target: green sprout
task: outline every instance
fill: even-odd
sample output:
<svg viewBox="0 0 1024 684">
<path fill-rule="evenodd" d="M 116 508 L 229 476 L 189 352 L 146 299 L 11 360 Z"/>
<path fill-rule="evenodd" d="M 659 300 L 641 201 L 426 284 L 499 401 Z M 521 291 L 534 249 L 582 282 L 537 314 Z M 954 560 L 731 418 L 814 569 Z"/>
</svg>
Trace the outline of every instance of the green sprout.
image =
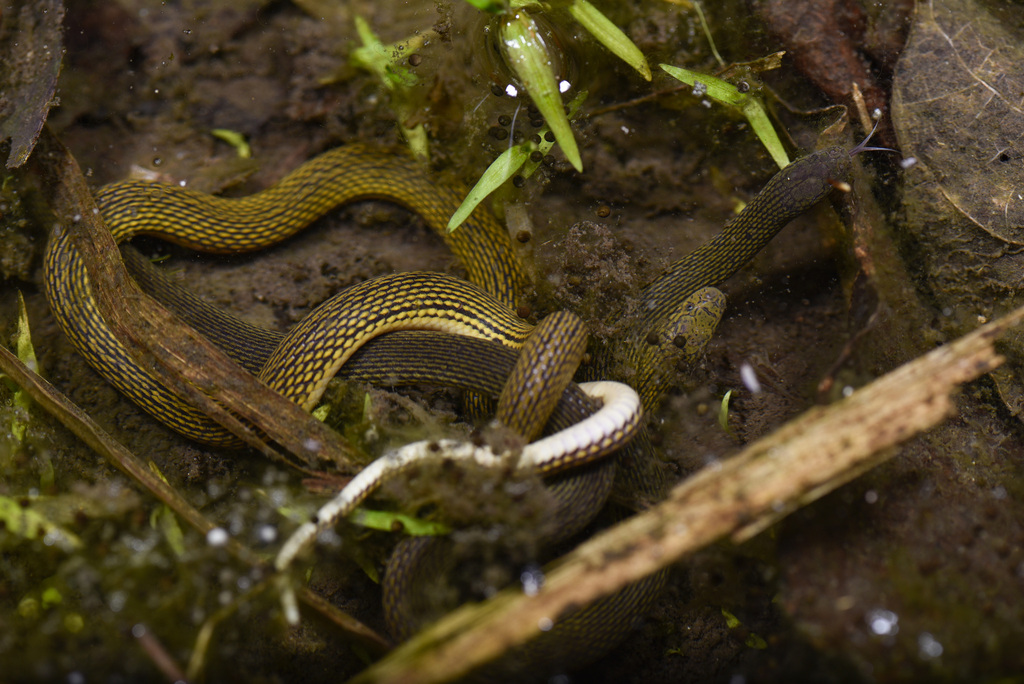
<svg viewBox="0 0 1024 684">
<path fill-rule="evenodd" d="M 539 166 L 542 161 L 535 161 L 535 152 L 539 152 L 541 160 L 549 151 L 556 141 L 549 141 L 546 134 L 550 129 L 544 128 L 538 132 L 541 142 L 535 143 L 528 141 L 508 147 L 502 154 L 497 157 L 483 174 L 451 217 L 447 227 L 449 233 L 453 232 L 468 218 L 479 203 L 504 183 L 517 174 L 529 179 Z M 573 115 L 586 98 L 588 92 L 582 91 L 568 104 L 569 114 Z"/>
<path fill-rule="evenodd" d="M 551 2 L 540 2 L 536 0 L 513 0 L 507 4 L 491 0 L 467 0 L 473 7 L 502 16 L 498 29 L 499 49 L 505 61 L 542 116 L 569 161 L 577 171 L 582 171 L 582 163 L 577 145 L 562 103 L 562 89 L 552 65 L 553 61 L 544 40 L 543 35 L 529 11 L 535 9 L 547 10 L 554 8 L 564 9 L 602 45 L 637 71 L 649 82 L 652 78 L 650 69 L 641 51 L 617 26 L 587 0 L 555 0 Z"/>
<path fill-rule="evenodd" d="M 358 14 L 355 18 L 356 28 L 363 45 L 353 50 L 350 56 L 352 64 L 374 73 L 383 85 L 391 92 L 393 108 L 397 117 L 399 129 L 416 158 L 427 159 L 429 155 L 427 135 L 422 122 L 411 127 L 404 124 L 412 117 L 415 110 L 411 89 L 419 83 L 419 78 L 401 63 L 406 55 L 422 47 L 428 38 L 435 34 L 430 30 L 390 45 L 384 45 L 365 20 Z"/>
<path fill-rule="evenodd" d="M 186 557 L 187 549 L 183 532 L 173 511 L 167 504 L 160 504 L 151 511 L 149 520 L 151 528 L 162 533 L 166 542 L 176 557 L 180 559 Z M 154 462 L 149 461 L 148 465 L 151 471 L 163 482 L 169 484 L 166 478 Z"/>
<path fill-rule="evenodd" d="M 17 324 L 14 337 L 16 356 L 33 372 L 38 374 L 39 368 L 32 341 L 26 307 L 23 296 L 19 289 L 18 294 L 18 313 Z M 9 378 L 2 376 L 13 395 L 12 405 L 18 410 L 14 412 L 10 427 L 10 434 L 16 444 L 22 444 L 27 428 L 27 422 L 23 419 L 32 402 L 28 394 Z"/>
<path fill-rule="evenodd" d="M 498 37 L 502 54 L 507 64 L 531 98 L 562 149 L 566 157 L 577 171 L 582 171 L 582 163 L 577 145 L 562 103 L 560 87 L 551 65 L 551 60 L 537 24 L 526 11 L 517 11 L 506 16 L 499 26 Z"/>
<path fill-rule="evenodd" d="M 248 159 L 252 156 L 251 148 L 244 135 L 236 131 L 218 128 L 210 131 L 211 135 L 227 143 L 235 148 L 239 158 Z"/>
<path fill-rule="evenodd" d="M 737 110 L 748 120 L 752 129 L 766 148 L 779 168 L 783 168 L 790 163 L 788 155 L 769 118 L 763 103 L 759 98 L 748 92 L 743 92 L 736 86 L 722 79 L 662 63 L 661 68 L 674 78 L 693 87 L 696 94 L 706 95 L 713 100 Z"/>
<path fill-rule="evenodd" d="M 744 641 L 745 645 L 756 650 L 763 650 L 767 648 L 767 644 L 763 638 L 753 632 L 748 632 Z M 720 612 L 726 620 L 727 627 L 732 630 L 742 627 L 742 623 L 738 617 L 723 607 Z"/>
<path fill-rule="evenodd" d="M 726 392 L 721 401 L 718 414 L 718 421 L 721 428 L 730 436 L 734 436 L 729 423 L 729 407 L 732 391 L 730 390 Z"/>
</svg>

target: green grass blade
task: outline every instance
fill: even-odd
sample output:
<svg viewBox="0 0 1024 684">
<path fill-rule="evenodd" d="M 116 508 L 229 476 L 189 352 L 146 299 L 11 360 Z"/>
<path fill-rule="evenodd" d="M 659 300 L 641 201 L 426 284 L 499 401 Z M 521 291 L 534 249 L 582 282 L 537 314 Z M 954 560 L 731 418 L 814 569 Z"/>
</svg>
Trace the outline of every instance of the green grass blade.
<svg viewBox="0 0 1024 684">
<path fill-rule="evenodd" d="M 661 68 L 676 79 L 689 85 L 706 89 L 705 94 L 713 100 L 739 110 L 749 122 L 753 130 L 779 167 L 783 168 L 790 163 L 788 155 L 772 124 L 760 99 L 747 93 L 742 93 L 731 83 L 712 76 L 661 63 Z"/>
<path fill-rule="evenodd" d="M 719 103 L 739 108 L 749 96 L 739 92 L 735 86 L 728 82 L 713 76 L 666 64 L 661 64 L 660 67 L 670 75 L 680 81 L 696 87 L 698 83 L 706 89 L 706 95 Z"/>
<path fill-rule="evenodd" d="M 452 216 L 447 227 L 449 233 L 453 232 L 468 218 L 479 203 L 516 173 L 529 157 L 530 151 L 528 142 L 508 148 L 496 158 L 482 175 Z"/>
<path fill-rule="evenodd" d="M 766 148 L 780 169 L 784 168 L 789 165 L 790 160 L 786 151 L 774 128 L 762 103 L 758 98 L 751 98 L 743 105 L 742 110 L 752 129 Z"/>
<path fill-rule="evenodd" d="M 726 392 L 721 401 L 718 414 L 718 421 L 720 426 L 725 432 L 731 436 L 734 435 L 729 424 L 729 409 L 732 390 Z"/>
<path fill-rule="evenodd" d="M 15 352 L 18 358 L 29 369 L 35 373 L 39 372 L 38 363 L 31 337 L 27 311 L 22 293 L 18 289 L 18 315 L 15 336 Z M 10 431 L 16 444 L 21 444 L 24 439 L 28 425 L 26 421 L 21 419 L 22 415 L 26 416 L 32 401 L 27 392 L 11 382 L 14 406 L 23 409 L 25 413 L 15 412 L 10 427 Z"/>
<path fill-rule="evenodd" d="M 571 15 L 603 45 L 610 51 L 632 67 L 644 77 L 646 81 L 651 81 L 652 75 L 650 68 L 640 49 L 610 20 L 587 0 L 573 0 L 568 8 Z"/>
<path fill-rule="evenodd" d="M 229 129 L 217 128 L 210 131 L 211 135 L 229 144 L 235 149 L 239 157 L 243 159 L 249 159 L 252 155 L 251 147 L 242 133 Z"/>
</svg>

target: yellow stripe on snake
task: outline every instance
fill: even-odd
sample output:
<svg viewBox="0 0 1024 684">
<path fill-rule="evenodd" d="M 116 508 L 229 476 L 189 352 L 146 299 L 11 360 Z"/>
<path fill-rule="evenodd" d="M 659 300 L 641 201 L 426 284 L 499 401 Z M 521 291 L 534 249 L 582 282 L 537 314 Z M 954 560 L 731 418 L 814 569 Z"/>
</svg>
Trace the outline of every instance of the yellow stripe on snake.
<svg viewBox="0 0 1024 684">
<path fill-rule="evenodd" d="M 422 216 L 460 259 L 471 283 L 443 274 L 416 272 L 378 277 L 335 295 L 284 336 L 254 328 L 217 312 L 160 281 L 154 286 L 184 308 L 183 316 L 273 388 L 309 410 L 318 402 L 329 379 L 372 338 L 399 340 L 404 331 L 432 331 L 479 338 L 516 351 L 529 341 L 531 329 L 513 310 L 524 282 L 506 232 L 488 213 L 478 210 L 458 232 L 448 236 L 443 227 L 463 196 L 455 189 L 431 183 L 407 158 L 353 145 L 329 151 L 299 167 L 270 189 L 242 199 L 218 198 L 177 187 L 126 181 L 101 188 L 96 199 L 105 220 L 119 243 L 139 234 L 155 235 L 203 251 L 234 252 L 253 250 L 285 238 L 339 204 L 365 198 L 382 198 L 403 205 Z M 646 409 L 655 407 L 665 389 L 666 369 L 675 367 L 678 357 L 693 358 L 708 340 L 724 307 L 724 297 L 712 288 L 736 272 L 789 221 L 828 194 L 832 180 L 843 180 L 849 173 L 849 153 L 834 147 L 801 159 L 780 172 L 717 237 L 674 265 L 643 292 L 638 326 L 624 343 L 630 346 L 626 355 L 635 365 L 634 384 Z M 168 426 L 198 441 L 224 446 L 237 444 L 232 435 L 177 397 L 155 376 L 138 366 L 107 327 L 94 303 L 87 270 L 66 231 L 55 231 L 48 245 L 44 265 L 46 293 L 57 321 L 84 358 L 112 384 Z M 597 459 L 627 443 L 639 423 L 640 406 L 625 395 L 613 422 L 598 420 L 569 428 L 574 447 L 559 443 L 530 466 L 546 473 Z M 439 362 L 412 345 L 381 346 L 381 352 L 368 363 L 384 369 L 406 363 L 434 372 Z M 340 512 L 336 510 L 315 524 L 281 553 L 279 568 Z M 534 425 L 536 409 L 529 403 L 521 408 L 523 425 Z M 542 344 L 525 363 L 528 368 L 546 353 Z M 381 480 L 368 471 L 368 493 Z M 480 374 L 487 376 L 487 362 L 479 360 Z M 474 366 L 475 350 L 464 365 Z"/>
</svg>

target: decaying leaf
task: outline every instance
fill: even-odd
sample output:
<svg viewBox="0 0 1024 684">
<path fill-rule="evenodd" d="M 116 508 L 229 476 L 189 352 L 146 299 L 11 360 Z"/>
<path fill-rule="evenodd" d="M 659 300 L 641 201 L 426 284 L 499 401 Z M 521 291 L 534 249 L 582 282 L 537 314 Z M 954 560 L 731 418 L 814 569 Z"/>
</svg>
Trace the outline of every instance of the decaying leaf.
<svg viewBox="0 0 1024 684">
<path fill-rule="evenodd" d="M 11 151 L 6 163 L 8 168 L 16 168 L 26 161 L 44 124 L 50 108 L 55 103 L 54 96 L 64 50 L 62 24 L 64 9 L 62 0 L 23 0 L 3 7 L 3 20 L 0 24 L 0 110 L 0 140 L 11 138 Z"/>
<path fill-rule="evenodd" d="M 897 67 L 893 96 L 893 119 L 903 155 L 917 160 L 906 172 L 905 195 L 907 244 L 918 279 L 934 299 L 943 331 L 950 336 L 964 333 L 1024 302 L 1019 285 L 1024 274 L 1024 118 L 1021 94 L 1024 90 L 1024 13 L 1019 6 L 995 6 L 975 0 L 932 0 L 918 5 L 909 41 Z M 994 375 L 1005 402 L 1019 416 L 1024 409 L 1024 339 L 1019 334 L 1008 339 L 1009 363 Z"/>
</svg>

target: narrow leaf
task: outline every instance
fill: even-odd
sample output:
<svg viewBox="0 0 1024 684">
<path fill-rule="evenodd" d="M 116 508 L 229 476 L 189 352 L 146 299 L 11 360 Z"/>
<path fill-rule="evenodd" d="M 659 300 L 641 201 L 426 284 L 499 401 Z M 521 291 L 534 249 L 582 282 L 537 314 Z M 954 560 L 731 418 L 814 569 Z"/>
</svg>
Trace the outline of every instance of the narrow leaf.
<svg viewBox="0 0 1024 684">
<path fill-rule="evenodd" d="M 19 359 L 33 372 L 38 373 L 38 363 L 31 338 L 31 333 L 23 295 L 19 289 L 18 294 L 18 316 L 15 337 L 15 351 Z M 24 419 L 32 401 L 26 392 L 15 384 L 11 383 L 14 390 L 13 405 L 25 412 L 14 412 L 11 423 L 11 434 L 18 445 L 23 442 L 28 425 Z"/>
<path fill-rule="evenodd" d="M 467 195 L 459 207 L 452 216 L 447 227 L 448 232 L 453 232 L 468 218 L 479 203 L 516 173 L 528 158 L 530 153 L 528 143 L 509 148 L 494 160 Z"/>
<path fill-rule="evenodd" d="M 732 435 L 732 431 L 729 425 L 729 406 L 732 390 L 728 390 L 724 395 L 721 402 L 718 414 L 718 421 L 720 425 L 726 433 Z"/>
<path fill-rule="evenodd" d="M 702 89 L 704 94 L 711 99 L 740 111 L 750 124 L 752 129 L 779 167 L 783 168 L 790 163 L 788 155 L 772 124 L 760 99 L 747 93 L 742 93 L 732 84 L 716 77 L 661 63 L 661 68 L 676 79 L 689 85 Z"/>
<path fill-rule="evenodd" d="M 603 45 L 610 51 L 632 67 L 648 81 L 652 80 L 652 74 L 649 66 L 640 49 L 610 20 L 587 0 L 573 0 L 568 9 L 571 15 L 582 25 Z"/>
<path fill-rule="evenodd" d="M 788 155 L 772 124 L 762 103 L 758 98 L 751 98 L 743 105 L 742 110 L 751 127 L 780 169 L 785 168 L 790 162 Z"/>
<path fill-rule="evenodd" d="M 244 135 L 234 130 L 218 128 L 211 130 L 211 134 L 215 137 L 231 145 L 236 151 L 239 157 L 245 159 L 251 158 L 251 148 Z"/>
</svg>

